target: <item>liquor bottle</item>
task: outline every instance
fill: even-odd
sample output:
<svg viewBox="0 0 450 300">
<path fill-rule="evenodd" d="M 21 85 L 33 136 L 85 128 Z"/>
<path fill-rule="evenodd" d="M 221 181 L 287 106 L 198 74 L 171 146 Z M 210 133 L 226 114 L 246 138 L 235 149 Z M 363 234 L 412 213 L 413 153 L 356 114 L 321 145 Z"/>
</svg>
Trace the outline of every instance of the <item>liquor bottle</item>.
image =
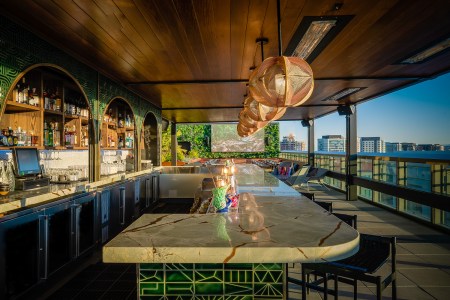
<svg viewBox="0 0 450 300">
<path fill-rule="evenodd" d="M 7 136 L 6 136 L 3 134 L 4 130 L 1 135 L 0 133 L 0 146 L 9 146 L 8 143 Z"/>
<path fill-rule="evenodd" d="M 123 128 L 124 126 L 124 119 L 123 121 L 122 116 L 120 112 L 118 115 L 118 126 L 119 128 Z"/>
<path fill-rule="evenodd" d="M 13 99 L 16 101 L 14 102 L 19 102 L 19 98 L 20 84 L 17 84 L 16 87 L 13 92 Z"/>
<path fill-rule="evenodd" d="M 108 122 L 111 122 L 109 123 L 113 122 L 112 110 L 111 107 L 108 111 L 108 114 L 109 118 Z"/>
<path fill-rule="evenodd" d="M 69 146 L 70 144 L 70 140 L 68 131 L 67 126 L 64 126 L 64 144 L 65 146 Z"/>
<path fill-rule="evenodd" d="M 33 105 L 35 106 L 39 106 L 39 96 L 36 90 L 36 88 L 33 88 L 32 91 L 33 101 Z"/>
<path fill-rule="evenodd" d="M 133 148 L 133 138 L 131 137 L 131 133 L 128 133 L 126 139 L 126 144 L 127 146 L 125 147 L 129 148 Z"/>
<path fill-rule="evenodd" d="M 44 104 L 44 108 L 45 110 L 49 110 L 50 109 L 50 105 L 49 92 L 47 87 L 46 87 L 43 92 Z"/>
<path fill-rule="evenodd" d="M 55 100 L 55 106 L 54 110 L 57 111 L 61 111 L 61 107 L 62 101 L 60 94 L 59 96 L 59 91 L 58 87 L 56 87 Z"/>
<path fill-rule="evenodd" d="M 44 146 L 48 146 L 48 129 L 47 122 L 44 121 L 44 131 L 43 140 Z"/>
<path fill-rule="evenodd" d="M 121 148 L 123 148 L 124 144 L 123 145 L 123 140 L 122 136 L 119 136 L 118 141 L 118 146 L 119 150 Z"/>
<path fill-rule="evenodd" d="M 53 140 L 53 146 L 58 147 L 56 146 L 60 146 L 61 136 L 59 128 L 59 124 L 58 122 L 54 122 Z"/>
<path fill-rule="evenodd" d="M 54 145 L 53 141 L 54 131 L 53 125 L 54 124 L 50 123 L 50 128 L 48 128 L 48 141 L 47 145 L 50 147 L 53 147 Z"/>
</svg>

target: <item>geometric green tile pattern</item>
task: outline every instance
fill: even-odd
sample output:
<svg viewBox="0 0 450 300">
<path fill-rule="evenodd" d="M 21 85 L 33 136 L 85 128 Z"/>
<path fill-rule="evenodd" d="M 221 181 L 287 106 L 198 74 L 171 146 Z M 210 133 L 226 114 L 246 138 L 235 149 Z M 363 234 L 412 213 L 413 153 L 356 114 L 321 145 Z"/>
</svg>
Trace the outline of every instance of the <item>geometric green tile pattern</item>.
<svg viewBox="0 0 450 300">
<path fill-rule="evenodd" d="M 272 263 L 266 264 L 139 264 L 139 279 L 138 286 L 140 299 L 170 299 L 229 300 L 262 299 L 283 299 L 284 291 L 283 277 L 284 278 L 283 264 Z"/>
</svg>

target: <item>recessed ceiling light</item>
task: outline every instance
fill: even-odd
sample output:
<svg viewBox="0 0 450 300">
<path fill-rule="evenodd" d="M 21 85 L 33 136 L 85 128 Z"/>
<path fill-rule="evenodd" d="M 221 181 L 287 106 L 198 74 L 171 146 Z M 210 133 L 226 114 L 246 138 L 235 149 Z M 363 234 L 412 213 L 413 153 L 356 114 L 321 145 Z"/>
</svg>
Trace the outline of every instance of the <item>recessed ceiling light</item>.
<svg viewBox="0 0 450 300">
<path fill-rule="evenodd" d="M 320 20 L 316 21 L 312 21 L 310 25 L 294 51 L 293 56 L 296 56 L 306 60 L 315 49 L 317 46 L 329 32 L 336 24 L 337 20 Z"/>
<path fill-rule="evenodd" d="M 321 101 L 337 101 L 345 97 L 355 93 L 361 90 L 367 88 L 365 87 L 354 87 L 350 88 L 346 88 L 336 93 L 331 96 L 324 99 Z"/>
<path fill-rule="evenodd" d="M 310 64 L 320 53 L 337 35 L 354 16 L 348 15 L 346 16 L 325 16 L 321 17 L 305 16 L 294 34 L 286 49 L 285 54 L 287 56 L 296 56 L 302 58 Z"/>
<path fill-rule="evenodd" d="M 402 64 L 412 64 L 421 63 L 441 53 L 445 50 L 447 50 L 450 46 L 450 38 L 447 38 L 419 52 L 414 55 L 407 58 L 400 62 Z"/>
</svg>

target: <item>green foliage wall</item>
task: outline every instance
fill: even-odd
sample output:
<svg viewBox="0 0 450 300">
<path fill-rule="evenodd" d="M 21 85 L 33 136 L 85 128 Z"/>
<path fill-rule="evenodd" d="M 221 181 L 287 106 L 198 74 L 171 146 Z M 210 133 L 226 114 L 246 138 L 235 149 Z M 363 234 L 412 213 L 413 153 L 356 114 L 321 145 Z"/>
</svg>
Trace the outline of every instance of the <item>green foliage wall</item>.
<svg viewBox="0 0 450 300">
<path fill-rule="evenodd" d="M 265 138 L 268 139 L 269 144 L 265 146 L 265 152 L 259 152 L 250 153 L 244 152 L 227 152 L 225 153 L 211 152 L 211 147 L 208 141 L 211 141 L 211 126 L 207 124 L 196 124 L 198 125 L 183 124 L 177 125 L 178 138 L 177 138 L 178 142 L 187 141 L 191 142 L 191 149 L 197 151 L 199 157 L 206 158 L 263 158 L 278 157 L 279 151 L 279 123 L 275 122 L 276 123 L 270 123 L 265 129 Z"/>
</svg>

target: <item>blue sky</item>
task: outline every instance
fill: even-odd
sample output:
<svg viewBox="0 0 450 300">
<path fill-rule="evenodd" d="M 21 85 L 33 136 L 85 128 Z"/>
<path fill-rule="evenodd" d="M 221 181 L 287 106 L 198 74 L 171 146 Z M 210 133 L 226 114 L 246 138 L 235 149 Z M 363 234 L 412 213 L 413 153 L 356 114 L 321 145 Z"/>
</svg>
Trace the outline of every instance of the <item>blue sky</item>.
<svg viewBox="0 0 450 300">
<path fill-rule="evenodd" d="M 357 105 L 358 136 L 379 136 L 386 142 L 407 142 L 441 144 L 450 144 L 450 73 L 441 76 L 397 91 Z M 338 134 L 345 136 L 345 117 L 334 113 L 315 120 L 315 139 L 319 138 L 323 135 Z M 307 140 L 306 131 L 298 121 L 280 122 L 280 138 L 294 132 L 297 140 Z"/>
</svg>

